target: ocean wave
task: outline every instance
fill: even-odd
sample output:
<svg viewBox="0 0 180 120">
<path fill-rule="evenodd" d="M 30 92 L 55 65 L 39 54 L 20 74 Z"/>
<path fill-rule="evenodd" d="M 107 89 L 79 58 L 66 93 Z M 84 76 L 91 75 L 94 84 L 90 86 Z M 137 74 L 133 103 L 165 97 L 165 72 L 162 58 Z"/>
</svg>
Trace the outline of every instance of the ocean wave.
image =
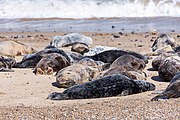
<svg viewBox="0 0 180 120">
<path fill-rule="evenodd" d="M 106 17 L 146 17 L 163 16 L 167 16 L 180 17 L 180 0 L 0 0 L 1 5 L 0 6 L 0 18 L 90 18 L 97 17 L 95 18 Z"/>
</svg>

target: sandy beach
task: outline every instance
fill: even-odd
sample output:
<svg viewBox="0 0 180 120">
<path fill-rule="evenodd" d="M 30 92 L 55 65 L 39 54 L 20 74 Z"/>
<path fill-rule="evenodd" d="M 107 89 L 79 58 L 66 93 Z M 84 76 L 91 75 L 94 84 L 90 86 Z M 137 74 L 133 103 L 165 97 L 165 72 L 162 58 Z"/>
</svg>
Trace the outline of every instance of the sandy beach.
<svg viewBox="0 0 180 120">
<path fill-rule="evenodd" d="M 155 102 L 151 102 L 150 99 L 155 96 L 154 91 L 147 92 L 121 97 L 114 97 L 94 99 L 73 100 L 59 101 L 52 101 L 46 98 L 52 92 L 59 92 L 65 89 L 55 87 L 56 81 L 54 75 L 46 76 L 39 75 L 35 75 L 32 73 L 32 69 L 18 69 L 13 68 L 14 72 L 7 72 L 9 73 L 1 72 L 0 74 L 1 78 L 0 83 L 0 119 L 39 119 L 47 120 L 54 119 L 61 119 L 59 120 L 74 119 L 92 120 L 99 119 L 114 120 L 125 119 L 129 120 L 130 119 L 134 120 L 139 119 L 155 120 L 170 119 L 176 120 L 180 119 L 180 99 L 173 99 Z M 107 32 L 86 32 L 82 34 L 85 34 L 93 39 L 93 43 L 92 47 L 96 45 L 103 45 L 115 47 L 127 50 L 131 50 L 140 53 L 145 54 L 151 52 L 151 46 L 154 41 L 159 34 L 153 35 L 149 32 L 140 33 L 134 32 Z M 47 46 L 51 40 L 53 36 L 58 35 L 63 35 L 69 32 L 18 32 L 20 31 L 14 32 L 9 31 L 7 32 L 0 32 L 0 41 L 9 40 L 17 41 L 25 44 L 31 46 L 37 50 L 40 50 Z M 156 86 L 156 90 L 164 90 L 169 83 L 167 82 L 162 82 L 158 76 L 157 71 L 150 71 L 151 65 L 152 60 L 150 60 L 146 67 L 144 71 L 148 74 L 147 81 L 154 83 Z M 178 32 L 168 32 L 175 38 L 176 42 L 180 44 L 180 37 Z M 21 60 L 22 56 L 16 58 L 17 61 Z"/>
</svg>

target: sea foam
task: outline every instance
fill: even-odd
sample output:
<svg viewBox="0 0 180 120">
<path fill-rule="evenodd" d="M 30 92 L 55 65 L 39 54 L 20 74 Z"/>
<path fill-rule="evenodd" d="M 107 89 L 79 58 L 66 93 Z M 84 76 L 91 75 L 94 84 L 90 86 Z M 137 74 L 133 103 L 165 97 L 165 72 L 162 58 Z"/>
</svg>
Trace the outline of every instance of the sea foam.
<svg viewBox="0 0 180 120">
<path fill-rule="evenodd" d="M 105 17 L 144 17 L 163 16 L 167 16 L 180 17 L 180 0 L 0 0 L 1 5 L 0 6 L 0 18 L 55 18 L 53 17 L 62 18 L 87 18 L 98 17 L 96 18 Z"/>
</svg>

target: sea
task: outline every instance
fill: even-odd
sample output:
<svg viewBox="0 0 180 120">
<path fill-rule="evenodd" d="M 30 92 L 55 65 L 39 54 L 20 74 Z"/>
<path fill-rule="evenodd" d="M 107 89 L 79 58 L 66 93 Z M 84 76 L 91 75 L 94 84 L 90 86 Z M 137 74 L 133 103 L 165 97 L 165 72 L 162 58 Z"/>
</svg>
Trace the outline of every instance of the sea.
<svg viewBox="0 0 180 120">
<path fill-rule="evenodd" d="M 155 29 L 163 30 L 164 32 L 173 30 L 176 32 L 180 32 L 180 28 L 176 27 L 180 25 L 180 0 L 0 0 L 0 31 L 14 31 L 12 30 L 21 31 L 45 31 L 49 32 L 54 31 L 67 32 L 65 31 L 74 32 L 91 32 L 95 31 L 106 32 L 114 32 L 123 30 L 127 32 L 134 30 L 139 29 L 138 32 L 143 32 Z M 169 28 L 164 30 L 164 27 Z"/>
</svg>

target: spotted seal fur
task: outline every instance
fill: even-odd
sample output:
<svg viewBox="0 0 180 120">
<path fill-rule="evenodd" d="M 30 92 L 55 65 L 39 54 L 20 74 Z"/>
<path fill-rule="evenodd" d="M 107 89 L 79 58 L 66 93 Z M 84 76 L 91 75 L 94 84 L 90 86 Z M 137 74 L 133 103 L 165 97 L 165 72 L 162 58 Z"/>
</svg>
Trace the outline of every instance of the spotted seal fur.
<svg viewBox="0 0 180 120">
<path fill-rule="evenodd" d="M 170 83 L 167 87 L 165 91 L 164 91 L 159 95 L 158 95 L 151 99 L 151 101 L 157 101 L 161 99 L 163 99 L 176 98 L 180 97 L 180 72 L 178 72 L 172 79 L 170 82 Z"/>
<path fill-rule="evenodd" d="M 11 72 L 15 71 L 11 69 L 15 64 L 16 62 L 14 58 L 6 58 L 2 56 L 0 56 L 0 72 Z"/>
<path fill-rule="evenodd" d="M 120 95 L 120 96 L 124 95 L 128 95 L 135 94 L 147 91 L 153 90 L 155 89 L 155 85 L 151 83 L 144 81 L 140 80 L 135 81 L 123 75 L 114 75 L 112 76 L 105 77 L 89 82 L 85 83 L 81 85 L 76 85 L 69 88 L 64 91 L 65 92 L 60 93 L 56 92 L 52 93 L 48 96 L 48 99 L 55 100 L 59 100 L 78 99 L 83 99 L 96 98 L 109 97 L 116 96 Z"/>
</svg>

